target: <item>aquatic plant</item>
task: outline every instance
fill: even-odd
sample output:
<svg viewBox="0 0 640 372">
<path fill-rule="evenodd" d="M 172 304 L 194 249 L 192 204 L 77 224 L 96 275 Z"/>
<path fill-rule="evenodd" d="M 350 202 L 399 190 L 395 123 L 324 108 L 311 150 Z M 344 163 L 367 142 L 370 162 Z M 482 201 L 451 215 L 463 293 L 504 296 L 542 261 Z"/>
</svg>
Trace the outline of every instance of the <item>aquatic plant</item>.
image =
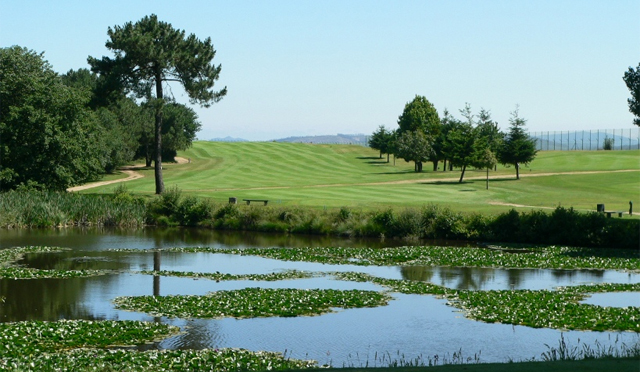
<svg viewBox="0 0 640 372">
<path fill-rule="evenodd" d="M 88 226 L 92 225 L 105 226 L 140 227 L 145 224 L 145 217 L 147 208 L 143 200 L 136 198 L 125 199 L 107 195 L 90 195 L 64 192 L 42 191 L 12 191 L 0 193 L 0 227 L 22 228 L 43 227 L 74 226 Z"/>
<path fill-rule="evenodd" d="M 550 328 L 567 330 L 628 331 L 640 332 L 640 308 L 631 306 L 623 308 L 599 306 L 579 303 L 589 295 L 587 293 L 621 291 L 640 291 L 640 283 L 635 284 L 612 284 L 558 288 L 557 290 L 512 290 L 490 291 L 456 291 L 446 295 L 450 305 L 461 308 L 467 317 L 491 323 L 495 322 L 527 326 L 537 328 Z"/>
<path fill-rule="evenodd" d="M 256 281 L 275 281 L 293 279 L 299 279 L 310 278 L 314 276 L 314 273 L 296 270 L 286 270 L 281 272 L 265 274 L 245 274 L 235 275 L 226 273 L 214 272 L 216 273 L 196 272 L 170 271 L 140 271 L 141 274 L 164 276 L 185 277 L 199 279 L 209 279 L 219 281 L 247 280 Z"/>
<path fill-rule="evenodd" d="M 455 291 L 445 287 L 426 282 L 421 281 L 401 280 L 381 278 L 373 276 L 368 274 L 356 272 L 332 272 L 334 273 L 329 273 L 337 279 L 342 280 L 360 282 L 369 282 L 383 286 L 388 288 L 390 291 L 407 294 L 430 294 L 442 296 Z"/>
<path fill-rule="evenodd" d="M 226 317 L 243 318 L 266 317 L 276 316 L 281 317 L 292 317 L 306 315 L 317 315 L 329 312 L 334 308 L 349 308 L 372 307 L 386 305 L 391 298 L 388 294 L 374 291 L 317 289 L 312 290 L 298 289 L 245 288 L 238 290 L 213 292 L 205 296 L 185 295 L 163 296 L 144 296 L 118 297 L 113 301 L 116 307 L 120 309 L 143 312 L 156 316 L 162 316 L 184 318 L 221 318 Z"/>
<path fill-rule="evenodd" d="M 640 292 L 640 283 L 632 284 L 623 284 L 607 283 L 566 287 L 560 287 L 555 290 L 501 290 L 481 291 L 455 290 L 424 282 L 416 281 L 385 279 L 361 273 L 347 272 L 345 273 L 332 273 L 337 279 L 374 283 L 385 287 L 394 292 L 409 294 L 431 294 L 448 299 L 448 305 L 462 309 L 468 318 L 493 323 L 501 323 L 521 325 L 537 328 L 570 329 L 602 331 L 629 331 L 640 332 L 640 308 L 630 306 L 625 308 L 605 307 L 579 303 L 592 293 L 615 292 Z"/>
<path fill-rule="evenodd" d="M 61 320 L 56 322 L 36 321 L 30 321 L 10 323 L 0 323 L 0 335 L 2 335 L 2 346 L 0 350 L 0 359 L 60 351 L 75 348 L 97 348 L 134 345 L 159 340 L 179 332 L 179 328 L 164 324 L 135 321 L 96 321 L 74 320 Z"/>
<path fill-rule="evenodd" d="M 89 277 L 109 274 L 113 271 L 105 270 L 42 270 L 30 268 L 12 267 L 7 268 L 0 268 L 0 278 L 15 279 L 42 279 L 46 278 L 59 279 L 85 277 Z"/>
<path fill-rule="evenodd" d="M 242 349 L 165 350 L 151 350 L 142 352 L 131 350 L 74 349 L 66 352 L 52 353 L 40 353 L 0 359 L 0 370 L 15 370 L 27 372 L 58 371 L 147 371 L 151 372 L 186 371 L 196 372 L 203 371 L 211 372 L 297 370 L 318 367 L 314 360 L 299 360 L 289 358 L 279 353 L 260 351 L 255 352 Z"/>
<path fill-rule="evenodd" d="M 28 246 L 26 247 L 18 247 L 0 250 L 0 278 L 17 279 L 32 279 L 55 278 L 71 278 L 95 276 L 108 274 L 112 272 L 108 270 L 44 270 L 17 266 L 16 262 L 23 258 L 25 254 L 44 253 L 57 253 L 70 250 L 68 248 L 39 246 Z"/>
<path fill-rule="evenodd" d="M 206 247 L 183 247 L 166 249 L 172 252 L 206 252 L 257 256 L 288 261 L 297 261 L 336 264 L 346 264 L 366 266 L 371 265 L 411 265 L 502 268 L 581 269 L 606 269 L 630 271 L 640 271 L 640 251 L 626 250 L 599 250 L 583 248 L 549 246 L 549 247 L 528 248 L 520 253 L 511 253 L 506 249 L 495 249 L 460 247 L 416 246 L 403 246 L 405 247 L 381 248 L 312 247 L 296 248 L 263 248 L 225 249 Z"/>
<path fill-rule="evenodd" d="M 561 337 L 556 347 L 545 344 L 548 350 L 541 354 L 541 360 L 546 361 L 580 360 L 583 359 L 620 358 L 640 358 L 640 338 L 636 342 L 629 345 L 620 341 L 617 336 L 613 343 L 607 346 L 596 340 L 593 346 L 581 343 L 579 338 L 576 345 L 571 345 L 566 342 L 562 332 Z"/>
</svg>

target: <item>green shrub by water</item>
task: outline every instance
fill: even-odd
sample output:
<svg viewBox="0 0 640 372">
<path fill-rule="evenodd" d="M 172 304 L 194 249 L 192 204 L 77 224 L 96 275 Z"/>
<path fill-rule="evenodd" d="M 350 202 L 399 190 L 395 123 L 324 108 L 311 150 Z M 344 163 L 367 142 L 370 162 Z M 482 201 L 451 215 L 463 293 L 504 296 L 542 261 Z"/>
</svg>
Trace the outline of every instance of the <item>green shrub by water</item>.
<svg viewBox="0 0 640 372">
<path fill-rule="evenodd" d="M 539 210 L 520 212 L 514 210 L 495 216 L 456 212 L 446 207 L 433 204 L 417 208 L 366 210 L 345 207 L 323 210 L 293 206 L 274 206 L 223 204 L 184 195 L 178 188 L 169 189 L 162 195 L 145 200 L 131 195 L 123 186 L 109 196 L 48 192 L 9 192 L 0 194 L 0 227 L 50 227 L 76 225 L 98 225 L 139 227 L 145 224 L 172 226 L 199 226 L 222 230 L 235 230 L 303 234 L 412 239 L 453 239 L 534 244 L 552 244 L 591 247 L 640 248 L 640 220 L 625 218 L 607 218 L 600 212 L 581 213 L 571 208 L 558 207 L 550 213 Z"/>
</svg>

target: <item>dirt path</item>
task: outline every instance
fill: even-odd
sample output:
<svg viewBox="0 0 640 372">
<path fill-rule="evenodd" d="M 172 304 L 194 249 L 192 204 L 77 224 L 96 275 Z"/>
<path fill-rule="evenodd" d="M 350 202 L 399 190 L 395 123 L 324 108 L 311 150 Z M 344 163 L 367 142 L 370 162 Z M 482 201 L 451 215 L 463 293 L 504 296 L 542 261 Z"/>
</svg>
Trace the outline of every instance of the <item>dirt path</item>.
<svg viewBox="0 0 640 372">
<path fill-rule="evenodd" d="M 146 168 L 145 164 L 138 164 L 140 165 L 127 166 L 119 168 L 120 171 L 128 175 L 126 178 L 119 179 L 107 181 L 103 181 L 95 182 L 73 187 L 66 189 L 70 192 L 79 191 L 106 185 L 129 181 L 145 177 L 144 175 L 136 171 L 137 170 Z M 184 164 L 189 162 L 189 159 L 178 157 L 174 158 L 178 164 Z"/>
</svg>

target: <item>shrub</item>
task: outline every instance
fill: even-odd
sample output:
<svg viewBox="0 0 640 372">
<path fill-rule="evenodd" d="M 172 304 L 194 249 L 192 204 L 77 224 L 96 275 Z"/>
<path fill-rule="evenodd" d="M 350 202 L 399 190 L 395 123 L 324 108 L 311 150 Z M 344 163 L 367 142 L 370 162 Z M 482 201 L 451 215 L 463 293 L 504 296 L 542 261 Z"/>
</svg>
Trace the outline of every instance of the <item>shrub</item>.
<svg viewBox="0 0 640 372">
<path fill-rule="evenodd" d="M 605 137 L 603 144 L 603 150 L 613 150 L 614 142 L 614 138 Z"/>
<path fill-rule="evenodd" d="M 495 240 L 509 242 L 507 241 L 516 242 L 521 242 L 522 240 L 518 233 L 520 229 L 520 215 L 514 208 L 505 213 L 498 215 L 490 226 L 491 235 Z"/>
</svg>

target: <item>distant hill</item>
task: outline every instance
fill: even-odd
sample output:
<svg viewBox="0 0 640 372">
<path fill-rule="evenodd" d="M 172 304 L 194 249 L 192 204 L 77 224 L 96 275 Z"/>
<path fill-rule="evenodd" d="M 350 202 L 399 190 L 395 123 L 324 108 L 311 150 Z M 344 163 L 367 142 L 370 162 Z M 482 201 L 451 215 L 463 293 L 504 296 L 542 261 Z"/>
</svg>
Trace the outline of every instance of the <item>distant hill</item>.
<svg viewBox="0 0 640 372">
<path fill-rule="evenodd" d="M 208 141 L 219 142 L 248 142 L 248 140 L 240 138 L 236 138 L 228 136 L 224 138 L 213 138 Z"/>
<path fill-rule="evenodd" d="M 279 142 L 311 143 L 320 144 L 356 144 L 365 146 L 368 144 L 368 140 L 369 136 L 364 134 L 339 134 L 335 135 L 329 135 L 307 136 L 300 136 L 290 137 L 278 139 L 272 141 Z"/>
</svg>

